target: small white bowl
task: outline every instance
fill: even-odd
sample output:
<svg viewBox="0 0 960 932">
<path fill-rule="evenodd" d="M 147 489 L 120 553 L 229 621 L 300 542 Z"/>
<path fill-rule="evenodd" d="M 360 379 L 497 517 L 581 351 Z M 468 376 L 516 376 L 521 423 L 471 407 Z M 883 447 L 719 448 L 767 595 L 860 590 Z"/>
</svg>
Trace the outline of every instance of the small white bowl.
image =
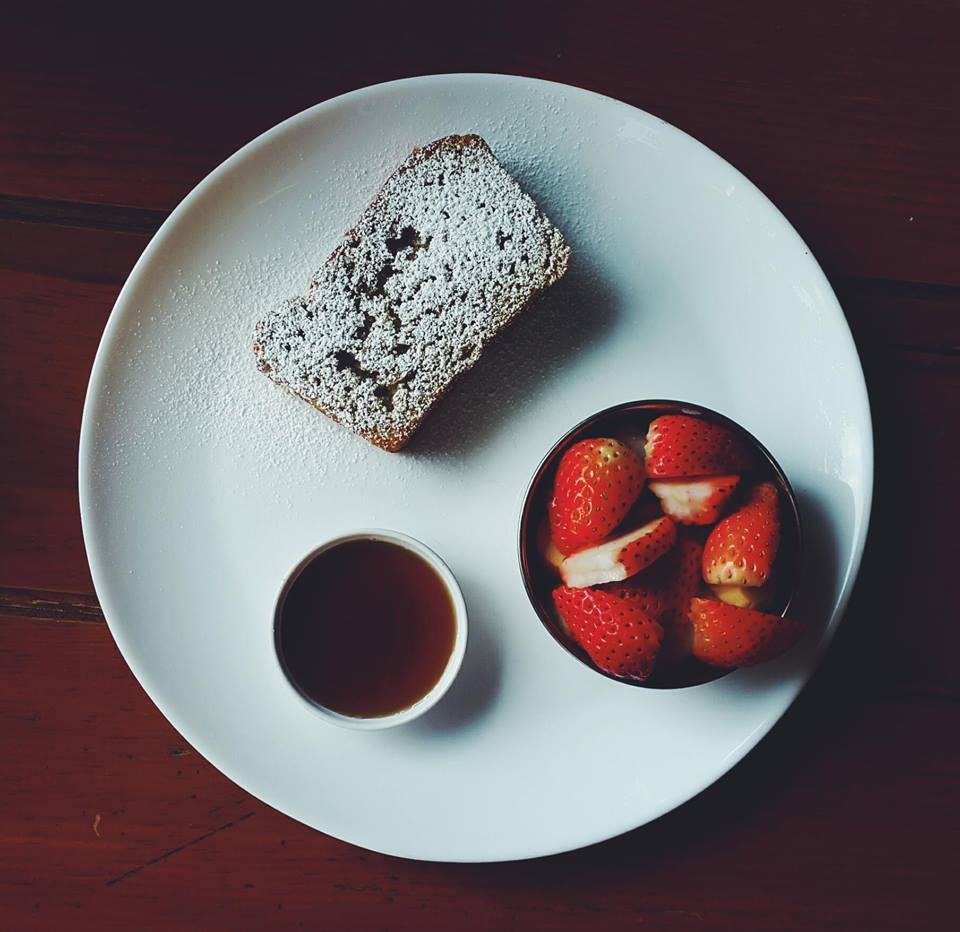
<svg viewBox="0 0 960 932">
<path fill-rule="evenodd" d="M 297 696 L 322 718 L 331 723 L 347 728 L 359 730 L 377 730 L 404 724 L 418 717 L 434 706 L 447 691 L 458 673 L 465 653 L 467 637 L 467 612 L 461 590 L 451 570 L 435 552 L 419 541 L 403 533 L 382 529 L 361 529 L 325 542 L 306 555 L 284 580 L 275 607 L 273 625 L 275 655 L 285 679 Z M 358 540 L 371 540 L 391 543 L 412 552 L 428 563 L 437 573 L 447 588 L 454 610 L 455 632 L 454 645 L 441 676 L 431 690 L 409 707 L 387 715 L 372 717 L 362 717 L 346 715 L 324 706 L 302 691 L 288 669 L 283 654 L 280 637 L 281 615 L 285 600 L 293 584 L 304 569 L 323 553 L 343 544 Z"/>
</svg>

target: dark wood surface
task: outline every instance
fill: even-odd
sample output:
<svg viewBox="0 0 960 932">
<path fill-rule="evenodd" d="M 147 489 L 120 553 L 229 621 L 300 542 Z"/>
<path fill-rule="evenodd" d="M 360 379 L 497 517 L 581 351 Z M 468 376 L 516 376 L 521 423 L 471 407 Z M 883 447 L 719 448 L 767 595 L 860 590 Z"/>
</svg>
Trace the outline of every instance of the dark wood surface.
<svg viewBox="0 0 960 932">
<path fill-rule="evenodd" d="M 0 314 L 5 338 L 0 399 L 0 927 L 12 929 L 358 929 L 919 929 L 952 926 L 960 808 L 960 619 L 954 594 L 960 453 L 960 131 L 960 10 L 956 3 L 876 2 L 757 3 L 453 4 L 341 5 L 346 11 L 295 15 L 270 6 L 224 19 L 202 9 L 165 9 L 140 22 L 126 6 L 109 16 L 45 6 L 4 20 L 0 74 Z M 193 751 L 153 707 L 119 657 L 96 603 L 83 551 L 76 494 L 76 451 L 84 389 L 100 334 L 123 280 L 153 231 L 194 184 L 241 144 L 297 110 L 348 89 L 406 75 L 463 70 L 521 73 L 572 83 L 622 98 L 679 125 L 740 167 L 777 203 L 811 245 L 837 289 L 864 361 L 878 435 L 875 516 L 861 580 L 835 645 L 802 697 L 754 753 L 710 790 L 654 824 L 585 851 L 530 862 L 479 866 L 423 864 L 375 855 L 303 828 L 241 792 Z"/>
</svg>

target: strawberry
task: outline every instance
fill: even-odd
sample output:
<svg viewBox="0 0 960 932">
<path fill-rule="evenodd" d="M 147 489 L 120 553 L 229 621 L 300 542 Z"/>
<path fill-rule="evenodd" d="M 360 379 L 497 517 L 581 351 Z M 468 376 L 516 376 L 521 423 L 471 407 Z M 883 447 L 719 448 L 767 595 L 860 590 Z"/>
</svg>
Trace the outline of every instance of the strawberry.
<svg viewBox="0 0 960 932">
<path fill-rule="evenodd" d="M 643 462 L 637 454 L 613 438 L 596 438 L 579 441 L 565 452 L 558 466 L 548 512 L 553 541 L 562 553 L 569 554 L 602 540 L 615 530 L 641 493 L 644 482 Z"/>
<path fill-rule="evenodd" d="M 751 467 L 753 460 L 751 450 L 744 440 L 729 430 L 700 418 L 683 415 L 665 415 L 655 419 L 650 423 L 646 437 L 645 452 L 647 476 L 659 478 L 689 477 L 737 472 Z"/>
<path fill-rule="evenodd" d="M 628 587 L 613 591 L 598 589 L 577 589 L 559 587 L 553 591 L 553 598 L 558 612 L 575 640 L 587 653 L 596 666 L 607 673 L 640 681 L 646 679 L 652 671 L 663 637 L 663 630 L 658 622 L 649 616 L 641 606 L 641 598 Z"/>
<path fill-rule="evenodd" d="M 627 581 L 609 584 L 602 587 L 602 591 L 615 594 L 626 593 L 624 597 L 632 600 L 652 619 L 659 622 L 665 610 L 666 602 L 666 587 L 658 582 L 638 582 L 639 576 Z"/>
<path fill-rule="evenodd" d="M 689 618 L 693 628 L 693 655 L 708 664 L 724 667 L 750 666 L 764 662 L 786 651 L 796 643 L 803 631 L 803 626 L 787 618 L 735 606 L 711 599 L 693 598 L 690 603 Z"/>
<path fill-rule="evenodd" d="M 568 556 L 560 566 L 560 575 L 566 585 L 572 588 L 581 588 L 624 580 L 649 566 L 671 549 L 676 539 L 676 527 L 671 518 L 663 516 L 640 528 Z"/>
<path fill-rule="evenodd" d="M 664 513 L 669 515 L 681 524 L 692 525 L 711 524 L 718 520 L 724 507 L 734 492 L 739 482 L 739 476 L 733 474 L 697 479 L 662 479 L 649 482 L 649 488 L 660 501 Z"/>
<path fill-rule="evenodd" d="M 708 584 L 741 585 L 755 587 L 763 586 L 769 579 L 779 545 L 780 529 L 778 514 L 778 491 L 772 483 L 766 482 L 753 488 L 745 505 L 718 523 L 707 538 L 703 556 L 703 578 Z"/>
<path fill-rule="evenodd" d="M 676 548 L 654 568 L 665 580 L 662 588 L 664 607 L 660 620 L 664 628 L 663 660 L 679 660 L 691 653 L 692 630 L 687 616 L 691 598 L 698 595 L 702 588 L 701 569 L 703 546 L 699 541 L 686 537 L 679 537 Z"/>
</svg>

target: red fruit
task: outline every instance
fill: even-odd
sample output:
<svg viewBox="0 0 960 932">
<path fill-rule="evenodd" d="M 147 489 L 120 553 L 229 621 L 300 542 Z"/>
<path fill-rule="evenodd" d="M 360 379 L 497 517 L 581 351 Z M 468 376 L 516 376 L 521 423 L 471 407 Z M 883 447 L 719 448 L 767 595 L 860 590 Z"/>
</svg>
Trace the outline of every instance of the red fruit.
<svg viewBox="0 0 960 932">
<path fill-rule="evenodd" d="M 664 415 L 650 422 L 645 443 L 646 470 L 648 476 L 661 478 L 701 476 L 737 472 L 750 468 L 754 458 L 747 443 L 728 429 L 700 418 L 683 415 Z"/>
<path fill-rule="evenodd" d="M 581 588 L 624 580 L 649 566 L 670 549 L 676 540 L 676 527 L 671 518 L 663 516 L 642 527 L 567 557 L 560 566 L 560 575 L 566 585 L 573 588 Z"/>
<path fill-rule="evenodd" d="M 615 530 L 642 491 L 644 480 L 643 462 L 637 454 L 613 438 L 595 438 L 578 442 L 566 451 L 560 461 L 554 482 L 553 495 L 547 507 L 553 541 L 562 553 L 569 554 L 602 540 Z"/>
<path fill-rule="evenodd" d="M 692 525 L 711 524 L 718 520 L 725 506 L 739 483 L 739 478 L 736 474 L 695 479 L 660 479 L 649 483 L 650 490 L 659 498 L 663 511 L 681 524 Z"/>
<path fill-rule="evenodd" d="M 628 594 L 624 597 L 632 599 L 651 619 L 661 622 L 666 606 L 666 587 L 659 583 L 638 581 L 639 577 L 635 577 L 625 582 L 619 582 L 603 586 L 603 591 L 619 595 L 622 591 Z"/>
<path fill-rule="evenodd" d="M 641 598 L 628 587 L 612 591 L 597 589 L 575 589 L 560 587 L 552 592 L 556 608 L 575 641 L 584 649 L 598 668 L 616 676 L 642 681 L 651 674 L 662 641 L 663 628 L 641 608 Z"/>
<path fill-rule="evenodd" d="M 702 588 L 701 569 L 703 546 L 699 541 L 681 536 L 674 550 L 655 569 L 665 580 L 663 591 L 664 608 L 660 620 L 664 630 L 662 656 L 664 660 L 678 660 L 691 654 L 692 630 L 688 616 L 690 600 L 699 594 Z"/>
<path fill-rule="evenodd" d="M 693 655 L 708 664 L 724 667 L 750 666 L 764 662 L 783 653 L 798 641 L 803 631 L 803 626 L 795 621 L 775 615 L 738 607 L 711 599 L 693 598 L 690 604 L 689 618 L 693 629 Z"/>
<path fill-rule="evenodd" d="M 710 584 L 763 586 L 769 579 L 780 541 L 780 525 L 778 515 L 778 491 L 772 483 L 766 482 L 755 487 L 745 505 L 718 523 L 711 532 L 706 542 L 703 557 L 703 579 Z"/>
</svg>

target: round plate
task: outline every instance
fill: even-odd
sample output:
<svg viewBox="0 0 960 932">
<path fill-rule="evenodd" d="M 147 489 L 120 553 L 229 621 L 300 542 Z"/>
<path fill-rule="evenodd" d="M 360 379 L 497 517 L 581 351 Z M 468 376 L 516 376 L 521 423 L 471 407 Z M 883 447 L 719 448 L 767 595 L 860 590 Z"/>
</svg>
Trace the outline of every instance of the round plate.
<svg viewBox="0 0 960 932">
<path fill-rule="evenodd" d="M 872 435 L 862 370 L 841 310 L 817 262 L 781 214 L 736 170 L 687 135 L 640 110 L 583 90 L 518 77 L 454 74 L 412 79 L 359 90 L 310 109 L 267 132 L 221 165 L 184 200 L 146 249 L 118 298 L 93 367 L 80 438 L 80 496 L 84 535 L 96 589 L 117 644 L 149 696 L 191 744 L 244 789 L 309 826 L 368 848 L 405 857 L 458 861 L 516 859 L 577 848 L 642 825 L 692 797 L 732 767 L 773 725 L 808 679 L 845 605 L 864 546 L 872 491 Z M 599 409 L 643 396 L 680 398 L 721 411 L 754 433 L 778 459 L 799 495 L 806 537 L 805 574 L 795 612 L 814 630 L 782 660 L 688 690 L 662 692 L 629 688 L 594 673 L 554 644 L 527 601 L 517 561 L 516 537 L 523 492 L 541 457 L 569 427 Z M 301 290 L 389 173 L 413 147 L 449 133 L 478 132 L 566 235 L 574 253 L 569 272 L 445 398 L 406 451 L 391 455 L 368 445 L 258 374 L 251 347 L 254 323 L 271 303 Z M 418 721 L 386 733 L 351 732 L 320 721 L 288 688 L 272 653 L 271 620 L 280 584 L 297 561 L 320 542 L 362 526 L 403 530 L 436 550 L 459 578 L 471 617 L 471 634 L 461 674 L 442 703 Z"/>
</svg>

